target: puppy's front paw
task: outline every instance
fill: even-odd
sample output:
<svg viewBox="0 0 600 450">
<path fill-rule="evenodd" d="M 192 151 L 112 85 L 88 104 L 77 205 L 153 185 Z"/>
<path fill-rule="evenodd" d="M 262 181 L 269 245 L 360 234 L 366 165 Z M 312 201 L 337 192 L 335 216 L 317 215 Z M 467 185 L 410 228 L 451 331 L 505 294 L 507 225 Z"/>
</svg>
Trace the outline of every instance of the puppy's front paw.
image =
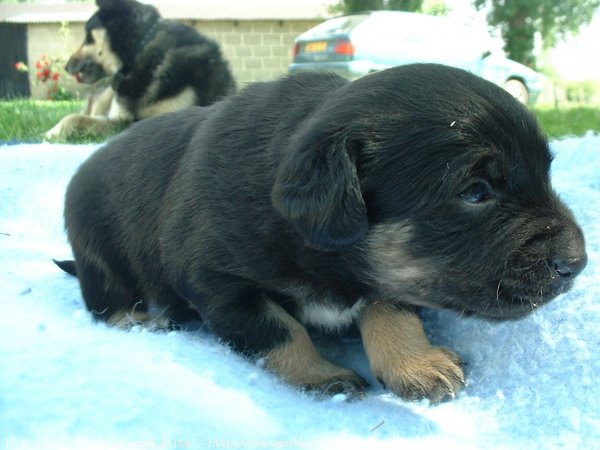
<svg viewBox="0 0 600 450">
<path fill-rule="evenodd" d="M 453 352 L 444 348 L 431 347 L 427 352 L 414 354 L 409 358 L 401 358 L 390 361 L 383 367 L 373 368 L 376 376 L 386 387 L 402 397 L 411 400 L 427 399 L 432 403 L 437 403 L 449 398 L 454 398 L 459 391 L 465 386 L 465 379 L 460 358 Z"/>
<path fill-rule="evenodd" d="M 288 327 L 289 333 L 288 340 L 278 345 L 267 353 L 265 359 L 266 367 L 277 373 L 290 384 L 327 395 L 332 395 L 343 393 L 353 397 L 362 397 L 368 386 L 366 380 L 353 370 L 338 366 L 322 357 L 316 349 L 305 328 L 278 305 L 270 302 L 270 311 L 276 321 L 278 319 Z"/>
<path fill-rule="evenodd" d="M 382 302 L 374 302 L 366 307 L 359 322 L 365 348 L 374 374 L 386 387 L 402 397 L 411 400 L 426 398 L 433 404 L 448 398 L 454 398 L 458 392 L 465 384 L 461 360 L 455 353 L 444 348 L 433 347 L 427 339 L 418 314 L 406 307 L 400 307 Z"/>
<path fill-rule="evenodd" d="M 53 141 L 59 139 L 63 133 L 62 131 L 63 127 L 63 121 L 61 120 L 60 122 L 51 129 L 44 134 L 44 139 L 47 141 Z"/>
<path fill-rule="evenodd" d="M 340 368 L 336 368 L 328 374 L 329 370 L 324 373 L 316 374 L 309 374 L 309 376 L 314 376 L 314 378 L 306 380 L 302 385 L 307 389 L 311 391 L 319 392 L 327 396 L 339 394 L 345 394 L 351 398 L 361 398 L 365 396 L 368 384 L 364 378 L 352 370 Z"/>
<path fill-rule="evenodd" d="M 266 366 L 277 373 L 289 383 L 307 390 L 327 395 L 346 394 L 352 398 L 359 398 L 363 397 L 368 387 L 366 380 L 355 371 L 338 366 L 320 356 L 310 341 L 301 338 L 294 340 L 271 351 L 266 358 Z"/>
</svg>

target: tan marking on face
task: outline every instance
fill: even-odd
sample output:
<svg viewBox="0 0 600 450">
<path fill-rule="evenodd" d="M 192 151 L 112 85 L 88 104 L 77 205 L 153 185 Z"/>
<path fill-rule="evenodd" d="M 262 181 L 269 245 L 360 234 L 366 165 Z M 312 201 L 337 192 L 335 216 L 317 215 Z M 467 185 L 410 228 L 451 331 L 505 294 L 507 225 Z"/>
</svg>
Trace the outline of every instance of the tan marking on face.
<svg viewBox="0 0 600 450">
<path fill-rule="evenodd" d="M 406 291 L 410 291 L 417 281 L 430 279 L 435 276 L 430 262 L 411 257 L 408 250 L 413 237 L 412 227 L 406 222 L 393 223 L 373 225 L 365 240 L 366 256 L 370 264 L 371 269 L 368 275 L 371 279 L 374 287 L 382 298 L 399 299 L 403 301 L 410 302 L 418 306 L 436 307 L 435 303 L 422 298 L 403 298 Z"/>
<path fill-rule="evenodd" d="M 385 302 L 374 302 L 365 308 L 359 322 L 363 342 L 373 374 L 390 390 L 409 400 L 426 398 L 433 402 L 438 402 L 449 396 L 454 397 L 464 384 L 464 376 L 459 357 L 449 350 L 432 346 L 424 332 L 420 319 L 416 313 L 398 308 Z"/>
<path fill-rule="evenodd" d="M 275 319 L 282 322 L 288 329 L 290 333 L 290 340 L 270 351 L 265 355 L 267 367 L 282 377 L 288 383 L 310 389 L 316 389 L 328 393 L 334 393 L 340 391 L 354 390 L 358 392 L 362 391 L 367 383 L 354 371 L 337 366 L 323 358 L 315 348 L 305 328 L 277 304 L 270 302 L 269 306 L 270 312 Z"/>
<path fill-rule="evenodd" d="M 118 72 L 122 66 L 122 62 L 116 54 L 112 50 L 106 29 L 102 28 L 92 29 L 91 33 L 94 40 L 94 45 L 83 45 L 82 47 L 92 47 L 84 51 L 93 51 L 95 55 L 94 59 L 100 64 L 108 75 L 113 75 Z"/>
<path fill-rule="evenodd" d="M 73 60 L 73 59 L 78 60 L 86 58 L 95 55 L 96 51 L 96 47 L 95 44 L 83 44 L 71 55 L 70 59 Z"/>
<path fill-rule="evenodd" d="M 375 276 L 380 283 L 387 288 L 393 290 L 396 285 L 412 280 L 420 278 L 424 276 L 424 270 L 421 263 L 410 258 L 407 251 L 407 247 L 412 237 L 412 227 L 406 223 L 401 222 L 397 223 L 374 225 L 368 235 L 366 241 L 370 260 L 375 271 Z"/>
</svg>

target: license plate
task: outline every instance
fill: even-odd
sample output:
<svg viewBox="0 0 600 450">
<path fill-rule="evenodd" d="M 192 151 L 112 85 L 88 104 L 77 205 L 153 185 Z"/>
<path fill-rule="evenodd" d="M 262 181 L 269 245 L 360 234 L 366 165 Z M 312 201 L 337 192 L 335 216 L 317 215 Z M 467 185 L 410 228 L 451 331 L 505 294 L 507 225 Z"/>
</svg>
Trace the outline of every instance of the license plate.
<svg viewBox="0 0 600 450">
<path fill-rule="evenodd" d="M 320 42 L 310 42 L 305 45 L 305 51 L 313 53 L 314 52 L 322 52 L 326 51 L 327 47 L 327 42 L 323 41 L 318 41 Z"/>
</svg>

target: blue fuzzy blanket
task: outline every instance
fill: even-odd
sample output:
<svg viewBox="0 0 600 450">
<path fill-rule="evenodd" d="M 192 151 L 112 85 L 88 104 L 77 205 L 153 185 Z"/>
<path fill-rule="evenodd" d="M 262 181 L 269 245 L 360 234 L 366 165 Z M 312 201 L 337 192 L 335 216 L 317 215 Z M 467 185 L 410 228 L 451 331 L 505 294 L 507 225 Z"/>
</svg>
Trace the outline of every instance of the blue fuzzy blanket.
<svg viewBox="0 0 600 450">
<path fill-rule="evenodd" d="M 17 145 L 0 147 L 0 448 L 233 448 L 487 448 L 574 448 L 591 449 L 600 443 L 600 139 L 591 134 L 583 138 L 554 141 L 553 179 L 556 190 L 574 211 L 586 233 L 589 264 L 572 291 L 523 320 L 507 323 L 490 323 L 445 312 L 426 312 L 425 325 L 434 343 L 455 349 L 466 360 L 469 385 L 454 401 L 435 406 L 405 402 L 387 392 L 372 380 L 360 341 L 352 339 L 318 341 L 319 348 L 328 358 L 352 367 L 374 382 L 365 400 L 347 402 L 343 396 L 322 399 L 287 386 L 255 364 L 237 355 L 202 328 L 167 332 L 153 332 L 137 327 L 127 333 L 92 322 L 84 307 L 76 279 L 63 274 L 50 259 L 70 257 L 62 225 L 62 205 L 65 186 L 79 164 L 94 150 L 95 146 Z"/>
</svg>

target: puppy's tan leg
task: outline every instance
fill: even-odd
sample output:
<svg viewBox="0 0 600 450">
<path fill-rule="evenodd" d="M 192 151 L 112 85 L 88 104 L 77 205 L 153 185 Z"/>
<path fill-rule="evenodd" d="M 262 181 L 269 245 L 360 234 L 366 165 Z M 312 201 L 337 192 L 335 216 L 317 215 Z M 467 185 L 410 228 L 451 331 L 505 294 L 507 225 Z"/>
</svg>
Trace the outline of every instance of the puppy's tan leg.
<svg viewBox="0 0 600 450">
<path fill-rule="evenodd" d="M 305 328 L 282 308 L 275 303 L 271 303 L 269 307 L 273 316 L 282 322 L 290 330 L 290 339 L 286 342 L 269 351 L 266 355 L 267 367 L 275 372 L 291 384 L 322 392 L 328 394 L 343 392 L 362 395 L 368 384 L 362 377 L 352 370 L 340 367 L 328 361 L 319 354 L 311 340 Z"/>
<path fill-rule="evenodd" d="M 80 114 L 70 114 L 65 117 L 56 125 L 44 135 L 45 139 L 52 140 L 65 140 L 70 138 L 78 133 L 88 133 L 101 136 L 107 136 L 116 132 L 122 126 L 121 122 L 112 120 L 106 117 L 100 116 L 88 116 Z"/>
<path fill-rule="evenodd" d="M 420 319 L 416 313 L 409 309 L 404 310 L 383 302 L 374 302 L 365 309 L 359 321 L 363 341 L 373 373 L 386 387 L 404 398 L 411 400 L 426 398 L 434 403 L 455 395 L 464 385 L 464 375 L 459 357 L 448 349 L 432 347 L 425 334 Z"/>
<path fill-rule="evenodd" d="M 54 140 L 58 139 L 62 140 L 67 138 L 71 134 L 73 133 L 74 123 L 79 114 L 69 114 L 62 119 L 51 129 L 45 133 L 44 138 L 48 140 Z"/>
<path fill-rule="evenodd" d="M 197 310 L 180 298 L 171 293 L 168 289 L 162 289 L 162 295 L 158 296 L 161 300 L 161 304 L 157 305 L 149 311 L 146 305 L 142 302 L 135 303 L 131 308 L 118 310 L 107 319 L 107 324 L 125 330 L 129 330 L 136 326 L 140 326 L 149 331 L 171 330 L 179 327 L 179 325 L 190 320 L 196 320 L 200 319 Z"/>
<path fill-rule="evenodd" d="M 152 319 L 151 315 L 147 311 L 124 310 L 120 310 L 111 316 L 107 321 L 108 324 L 115 327 L 123 329 L 129 329 L 134 326 L 149 323 Z"/>
</svg>

